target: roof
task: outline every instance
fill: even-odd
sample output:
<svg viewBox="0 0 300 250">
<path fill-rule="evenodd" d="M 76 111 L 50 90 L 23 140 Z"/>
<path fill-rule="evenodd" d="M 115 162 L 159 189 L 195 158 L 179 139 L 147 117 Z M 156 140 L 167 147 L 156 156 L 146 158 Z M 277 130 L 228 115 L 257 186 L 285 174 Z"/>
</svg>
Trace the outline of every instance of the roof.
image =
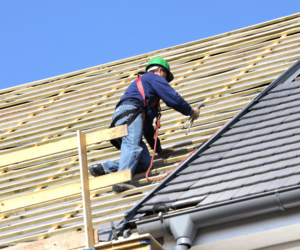
<svg viewBox="0 0 300 250">
<path fill-rule="evenodd" d="M 195 108 L 200 102 L 204 102 L 199 119 L 195 123 L 186 137 L 183 125 L 189 119 L 162 104 L 162 126 L 159 136 L 164 148 L 175 149 L 174 155 L 167 159 L 155 158 L 154 167 L 149 176 L 161 175 L 172 169 L 194 149 L 199 147 L 204 142 L 225 123 L 230 120 L 258 94 L 296 61 L 300 54 L 299 40 L 300 34 L 300 13 L 211 37 L 117 61 L 6 89 L 0 90 L 0 145 L 1 155 L 34 147 L 74 136 L 77 130 L 82 130 L 86 133 L 108 128 L 114 107 L 127 87 L 136 77 L 136 73 L 143 70 L 151 57 L 160 56 L 169 62 L 175 78 L 170 84 Z M 3 246 L 36 240 L 82 229 L 83 225 L 81 196 L 76 196 L 15 209 L 0 214 L 0 245 Z M 0 197 L 3 203 L 11 197 L 20 197 L 24 194 L 80 180 L 77 149 L 37 159 L 33 158 L 27 161 L 9 165 L 0 164 Z M 147 181 L 143 173 L 135 176 L 134 184 L 139 188 L 119 194 L 112 193 L 112 186 L 91 191 L 93 226 L 102 230 L 110 220 L 122 220 L 126 212 L 150 192 L 158 184 Z M 120 153 L 107 142 L 87 146 L 89 164 L 110 159 L 118 159 Z"/>
<path fill-rule="evenodd" d="M 256 98 L 231 122 L 218 134 L 216 139 L 206 145 L 206 150 L 199 149 L 202 153 L 196 152 L 196 158 L 186 166 L 182 166 L 173 178 L 160 185 L 164 187 L 158 187 L 152 197 L 144 202 L 138 212 L 155 212 L 153 206 L 157 204 L 164 205 L 163 209 L 175 210 L 179 208 L 186 208 L 203 207 L 224 202 L 250 197 L 272 191 L 279 191 L 286 188 L 300 186 L 300 165 L 299 161 L 300 151 L 300 110 L 299 106 L 300 80 L 300 60 L 281 77 L 275 81 Z"/>
</svg>

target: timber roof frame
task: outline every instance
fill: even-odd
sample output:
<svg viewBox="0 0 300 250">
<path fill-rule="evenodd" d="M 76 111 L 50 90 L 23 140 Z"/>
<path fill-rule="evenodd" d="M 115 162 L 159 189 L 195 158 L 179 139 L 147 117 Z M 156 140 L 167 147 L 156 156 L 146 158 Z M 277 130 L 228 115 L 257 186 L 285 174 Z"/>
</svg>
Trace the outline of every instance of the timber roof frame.
<svg viewBox="0 0 300 250">
<path fill-rule="evenodd" d="M 195 108 L 201 100 L 206 104 L 201 110 L 200 118 L 196 120 L 187 137 L 182 126 L 188 118 L 174 112 L 163 104 L 162 128 L 159 137 L 166 148 L 175 149 L 174 155 L 168 159 L 155 158 L 154 167 L 149 175 L 162 175 L 173 168 L 190 152 L 206 141 L 211 135 L 234 116 L 270 83 L 280 75 L 300 57 L 300 13 L 219 35 L 121 60 L 10 88 L 0 91 L 0 149 L 2 154 L 17 153 L 24 149 L 30 149 L 72 137 L 78 129 L 90 133 L 107 128 L 115 105 L 125 89 L 136 77 L 136 73 L 141 70 L 152 56 L 161 56 L 169 61 L 176 79 L 170 84 Z M 4 246 L 53 236 L 82 229 L 82 202 L 79 195 L 74 195 L 67 198 L 52 200 L 26 207 L 17 207 L 0 215 L 1 232 L 0 245 Z M 67 183 L 73 183 L 79 179 L 78 156 L 75 149 L 53 155 L 21 161 L 17 164 L 1 165 L 0 159 L 0 196 L 3 201 L 12 197 L 20 197 L 24 194 L 53 187 Z M 92 190 L 91 197 L 94 219 L 94 227 L 101 227 L 112 219 L 116 221 L 124 219 L 124 213 L 130 209 L 159 183 L 149 183 L 142 174 L 134 175 L 134 183 L 139 188 L 119 194 L 112 193 L 111 187 Z M 119 153 L 107 142 L 87 146 L 89 163 L 101 161 L 109 158 L 113 160 L 118 159 Z M 33 226 L 27 230 L 31 222 Z"/>
</svg>

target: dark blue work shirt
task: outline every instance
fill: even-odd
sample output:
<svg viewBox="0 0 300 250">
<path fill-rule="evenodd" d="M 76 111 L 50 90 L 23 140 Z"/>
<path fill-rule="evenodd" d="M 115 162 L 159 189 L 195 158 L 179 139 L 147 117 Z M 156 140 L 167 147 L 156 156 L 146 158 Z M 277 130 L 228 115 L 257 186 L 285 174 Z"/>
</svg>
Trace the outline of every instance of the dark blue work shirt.
<svg viewBox="0 0 300 250">
<path fill-rule="evenodd" d="M 166 104 L 166 105 L 187 116 L 192 114 L 193 110 L 191 106 L 175 91 L 163 77 L 156 74 L 151 73 L 147 73 L 141 77 L 141 80 L 144 88 L 147 106 L 154 102 L 158 98 L 162 99 Z M 152 150 L 154 146 L 154 133 L 153 120 L 157 115 L 158 111 L 156 106 L 147 112 L 145 122 L 144 120 L 143 133 L 145 137 Z M 144 102 L 142 96 L 139 91 L 135 80 L 127 89 L 117 105 L 117 107 L 120 103 L 124 104 L 137 105 L 129 101 L 123 101 L 130 98 L 139 99 L 143 104 Z M 157 152 L 161 151 L 161 145 L 158 139 L 157 146 Z"/>
</svg>

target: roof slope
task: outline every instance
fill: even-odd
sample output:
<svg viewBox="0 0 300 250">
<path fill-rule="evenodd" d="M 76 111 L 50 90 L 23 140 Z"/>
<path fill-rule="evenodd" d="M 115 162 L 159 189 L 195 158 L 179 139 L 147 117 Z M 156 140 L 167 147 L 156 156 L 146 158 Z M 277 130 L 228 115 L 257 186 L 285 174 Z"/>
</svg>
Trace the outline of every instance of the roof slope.
<svg viewBox="0 0 300 250">
<path fill-rule="evenodd" d="M 254 105 L 250 104 L 250 108 L 242 111 L 243 115 L 237 117 L 236 121 L 226 127 L 220 138 L 211 143 L 208 148 L 198 155 L 198 157 L 182 170 L 178 171 L 177 176 L 165 184 L 166 186 L 158 191 L 150 200 L 146 201 L 140 211 L 152 211 L 153 205 L 162 202 L 169 208 L 175 209 L 185 207 L 200 207 L 251 196 L 274 190 L 278 190 L 289 187 L 300 186 L 300 164 L 299 160 L 300 152 L 300 110 L 299 106 L 300 80 L 296 78 L 300 73 L 300 60 L 293 67 L 299 69 L 284 82 L 276 86 L 276 81 L 263 94 L 261 98 L 257 98 L 253 101 Z"/>
<path fill-rule="evenodd" d="M 235 115 L 256 95 L 294 63 L 300 54 L 299 40 L 300 34 L 300 13 L 200 40 L 90 68 L 43 80 L 6 89 L 0 91 L 0 145 L 1 155 L 74 136 L 77 130 L 82 130 L 86 133 L 108 128 L 114 107 L 127 87 L 136 77 L 136 73 L 142 70 L 152 56 L 160 56 L 169 61 L 175 79 L 171 84 L 193 107 L 197 107 L 200 101 L 204 101 L 205 106 L 201 110 L 200 118 L 195 122 L 189 134 L 185 136 L 186 129 L 182 129 L 188 117 L 183 116 L 162 104 L 162 127 L 160 131 L 160 137 L 163 147 L 176 149 L 172 157 L 165 159 L 156 158 L 151 175 L 162 174 L 173 168 L 191 151 L 203 143 L 218 129 Z M 80 195 L 17 209 L 0 214 L 0 246 L 39 239 L 77 230 L 83 227 L 82 202 Z M 8 166 L 0 164 L 0 197 L 3 202 L 10 197 L 20 197 L 24 194 L 79 180 L 79 171 L 77 150 L 70 151 L 14 164 Z M 121 194 L 114 194 L 111 187 L 91 191 L 94 227 L 100 226 L 112 220 L 120 220 L 124 218 L 124 213 L 159 184 L 147 182 L 143 174 L 135 175 L 135 183 L 141 193 L 133 196 L 125 196 L 137 191 L 128 191 Z M 88 163 L 112 159 L 118 159 L 120 152 L 116 150 L 107 142 L 88 146 Z"/>
</svg>

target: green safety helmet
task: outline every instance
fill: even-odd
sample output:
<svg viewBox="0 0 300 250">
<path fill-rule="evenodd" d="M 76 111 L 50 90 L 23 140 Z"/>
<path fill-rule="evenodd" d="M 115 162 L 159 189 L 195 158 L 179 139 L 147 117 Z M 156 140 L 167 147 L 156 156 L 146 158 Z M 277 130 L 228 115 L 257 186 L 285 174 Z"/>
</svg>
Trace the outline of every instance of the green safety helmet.
<svg viewBox="0 0 300 250">
<path fill-rule="evenodd" d="M 174 78 L 174 77 L 170 70 L 170 67 L 167 61 L 161 58 L 157 57 L 156 58 L 152 58 L 148 63 L 146 67 L 146 73 L 148 69 L 152 66 L 160 66 L 164 68 L 167 72 L 167 79 L 165 79 L 169 82 L 171 82 Z"/>
</svg>

